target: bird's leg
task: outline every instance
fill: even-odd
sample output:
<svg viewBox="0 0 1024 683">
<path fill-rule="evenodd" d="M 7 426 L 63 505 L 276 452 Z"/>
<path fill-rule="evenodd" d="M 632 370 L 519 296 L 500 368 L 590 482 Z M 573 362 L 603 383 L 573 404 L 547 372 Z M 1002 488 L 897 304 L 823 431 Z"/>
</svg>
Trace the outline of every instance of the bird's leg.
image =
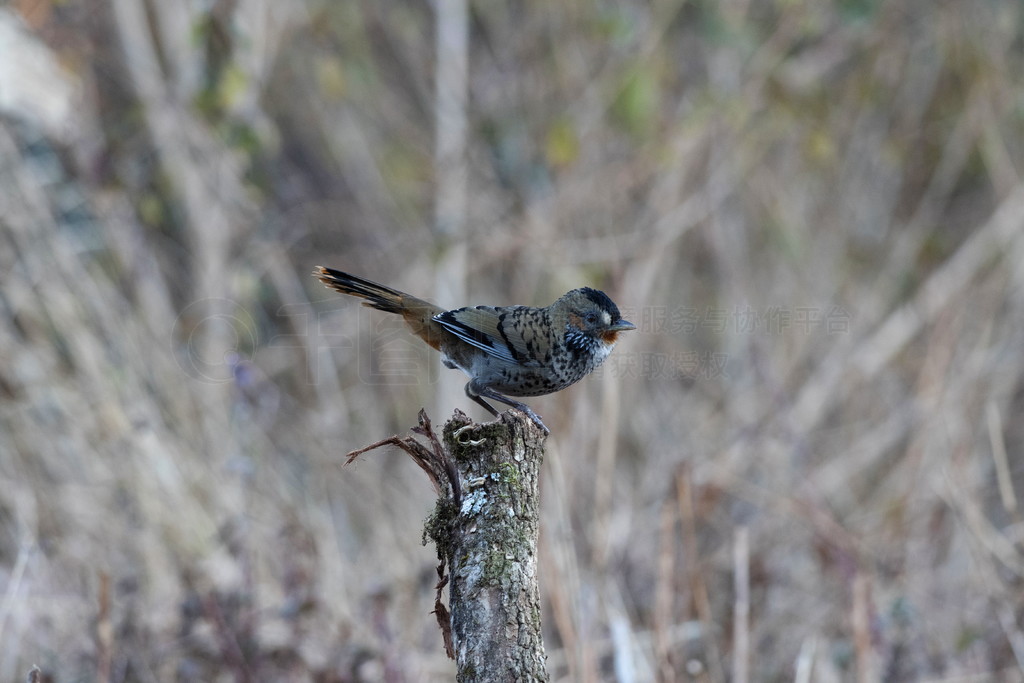
<svg viewBox="0 0 1024 683">
<path fill-rule="evenodd" d="M 468 385 L 467 384 L 466 392 L 467 396 L 486 410 L 496 418 L 499 414 L 497 410 L 481 398 L 480 396 L 470 392 Z"/>
<path fill-rule="evenodd" d="M 528 406 L 503 395 L 489 388 L 476 385 L 472 381 L 466 384 L 465 389 L 467 396 L 483 407 L 489 412 L 497 418 L 498 412 L 482 398 L 484 397 L 501 402 L 526 414 L 546 435 L 550 434 L 550 430 L 546 426 L 538 415 Z"/>
</svg>

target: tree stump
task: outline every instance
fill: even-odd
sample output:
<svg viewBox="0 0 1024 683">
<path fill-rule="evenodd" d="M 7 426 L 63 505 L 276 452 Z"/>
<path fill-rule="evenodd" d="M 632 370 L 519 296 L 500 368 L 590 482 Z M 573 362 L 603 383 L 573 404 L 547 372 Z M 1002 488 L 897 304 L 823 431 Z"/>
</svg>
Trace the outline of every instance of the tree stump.
<svg viewBox="0 0 1024 683">
<path fill-rule="evenodd" d="M 444 450 L 456 467 L 462 487 L 458 509 L 442 498 L 426 529 L 450 569 L 450 602 L 452 635 L 459 682 L 498 681 L 547 681 L 541 629 L 540 602 L 537 574 L 537 544 L 539 528 L 539 474 L 546 436 L 527 416 L 517 411 L 506 411 L 494 422 L 479 425 L 458 411 L 443 429 Z"/>
<path fill-rule="evenodd" d="M 537 569 L 537 546 L 539 527 L 539 473 L 547 434 L 520 411 L 508 410 L 491 423 L 475 423 L 458 409 L 444 427 L 442 446 L 423 410 L 413 432 L 429 438 L 429 446 L 411 437 L 393 436 L 348 454 L 347 465 L 367 451 L 389 445 L 403 449 L 428 476 L 439 496 L 436 506 L 425 526 L 424 535 L 435 543 L 439 561 L 435 611 L 448 655 L 456 660 L 458 683 L 548 681 L 542 637 Z M 442 591 L 450 583 L 450 612 L 441 601 Z"/>
</svg>

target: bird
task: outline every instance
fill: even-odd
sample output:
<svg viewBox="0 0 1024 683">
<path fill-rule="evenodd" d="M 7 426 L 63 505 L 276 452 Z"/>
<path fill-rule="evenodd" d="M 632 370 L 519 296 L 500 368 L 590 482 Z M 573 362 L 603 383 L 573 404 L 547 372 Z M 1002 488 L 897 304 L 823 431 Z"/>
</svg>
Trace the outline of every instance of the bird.
<svg viewBox="0 0 1024 683">
<path fill-rule="evenodd" d="M 495 417 L 499 413 L 486 400 L 497 401 L 523 412 L 547 434 L 551 431 L 529 406 L 510 397 L 533 397 L 557 392 L 577 382 L 601 365 L 615 346 L 621 332 L 635 330 L 636 326 L 622 317 L 617 306 L 604 292 L 588 287 L 573 289 L 546 307 L 480 305 L 447 310 L 420 298 L 354 275 L 318 265 L 312 273 L 328 288 L 363 299 L 363 305 L 382 311 L 401 315 L 412 333 L 440 352 L 443 365 L 450 369 L 461 369 L 468 377 L 465 394 Z"/>
</svg>

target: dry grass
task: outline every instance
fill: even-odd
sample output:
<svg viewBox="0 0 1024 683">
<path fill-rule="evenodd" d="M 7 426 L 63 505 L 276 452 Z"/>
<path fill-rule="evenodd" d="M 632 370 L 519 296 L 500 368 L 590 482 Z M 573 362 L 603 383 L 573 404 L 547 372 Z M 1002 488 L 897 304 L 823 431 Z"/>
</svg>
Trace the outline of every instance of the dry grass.
<svg viewBox="0 0 1024 683">
<path fill-rule="evenodd" d="M 446 303 L 544 303 L 583 283 L 606 289 L 639 326 L 596 378 L 533 404 L 554 430 L 543 475 L 542 588 L 552 680 L 1021 681 L 1024 667 L 1024 421 L 1024 12 L 1017 1 L 845 0 L 833 2 L 475 3 L 470 6 L 467 99 L 438 129 L 435 68 L 459 89 L 458 24 L 452 54 L 437 50 L 430 4 L 238 1 L 199 11 L 195 3 L 22 0 L 0 10 L 4 27 L 20 12 L 21 47 L 54 85 L 0 103 L 0 680 L 24 680 L 34 663 L 52 680 L 449 680 L 453 674 L 432 616 L 433 552 L 419 541 L 432 496 L 427 480 L 400 454 L 378 454 L 342 471 L 343 453 L 414 425 L 421 405 L 439 422 L 465 402 L 430 350 L 408 345 L 395 322 L 325 291 L 308 274 L 316 263 L 350 270 Z M 0 94 L 18 92 L 18 69 L 0 69 Z M 463 148 L 465 168 L 437 161 Z"/>
</svg>

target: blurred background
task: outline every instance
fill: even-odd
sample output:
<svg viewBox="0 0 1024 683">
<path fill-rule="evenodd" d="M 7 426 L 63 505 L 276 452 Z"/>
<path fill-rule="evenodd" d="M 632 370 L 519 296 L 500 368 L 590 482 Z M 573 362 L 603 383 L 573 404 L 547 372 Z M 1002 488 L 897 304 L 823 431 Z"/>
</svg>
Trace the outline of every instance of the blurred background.
<svg viewBox="0 0 1024 683">
<path fill-rule="evenodd" d="M 549 667 L 553 681 L 1021 681 L 1024 664 L 1024 460 L 1024 7 L 1016 0 L 764 0 L 327 2 L 323 0 L 12 0 L 0 9 L 0 679 L 21 681 L 34 663 L 53 681 L 442 681 L 454 678 L 433 616 L 434 548 L 421 546 L 422 523 L 434 504 L 428 480 L 403 454 L 380 450 L 343 469 L 346 452 L 413 426 L 420 406 L 440 425 L 457 408 L 487 418 L 461 394 L 464 380 L 387 316 L 323 288 L 309 274 L 319 263 L 350 271 L 453 307 L 469 304 L 546 304 L 577 285 L 605 289 L 636 325 L 597 374 L 559 394 L 530 401 L 552 429 L 544 470 L 539 564 Z"/>
</svg>

